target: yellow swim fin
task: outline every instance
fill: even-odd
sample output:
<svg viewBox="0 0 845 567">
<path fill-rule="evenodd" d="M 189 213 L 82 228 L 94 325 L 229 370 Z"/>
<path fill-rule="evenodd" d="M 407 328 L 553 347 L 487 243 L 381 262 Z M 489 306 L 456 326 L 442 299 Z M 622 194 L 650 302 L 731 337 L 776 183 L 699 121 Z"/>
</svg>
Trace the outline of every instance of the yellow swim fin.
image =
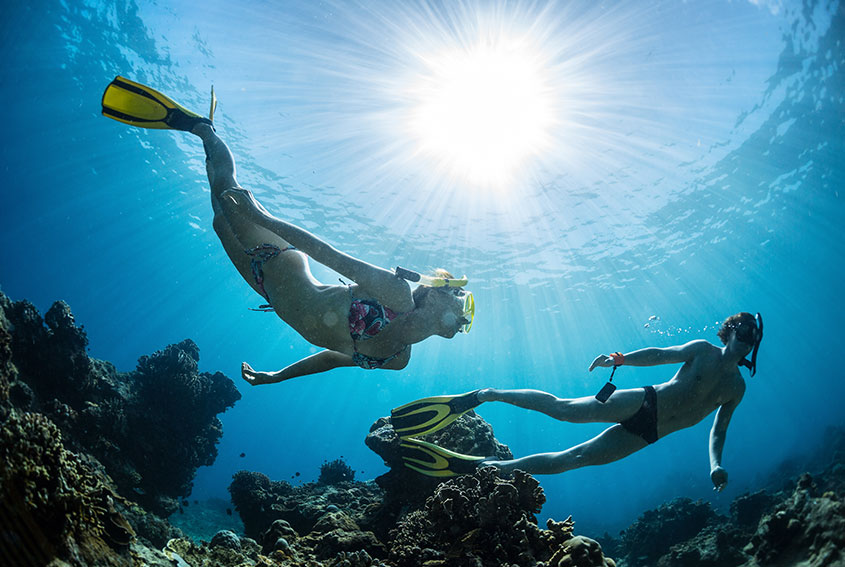
<svg viewBox="0 0 845 567">
<path fill-rule="evenodd" d="M 461 454 L 415 438 L 402 438 L 400 444 L 400 452 L 405 466 L 423 475 L 442 478 L 474 473 L 486 458 L 478 456 Z"/>
<path fill-rule="evenodd" d="M 479 389 L 459 395 L 446 395 L 423 398 L 396 408 L 391 411 L 391 422 L 395 432 L 401 438 L 420 436 L 435 432 L 451 424 L 465 413 L 481 404 L 477 397 Z"/>
<path fill-rule="evenodd" d="M 133 126 L 152 129 L 169 129 L 189 131 L 200 122 L 212 125 L 213 115 L 217 101 L 212 87 L 212 99 L 208 119 L 186 109 L 165 95 L 149 87 L 118 76 L 107 87 L 102 98 L 102 115 Z"/>
</svg>

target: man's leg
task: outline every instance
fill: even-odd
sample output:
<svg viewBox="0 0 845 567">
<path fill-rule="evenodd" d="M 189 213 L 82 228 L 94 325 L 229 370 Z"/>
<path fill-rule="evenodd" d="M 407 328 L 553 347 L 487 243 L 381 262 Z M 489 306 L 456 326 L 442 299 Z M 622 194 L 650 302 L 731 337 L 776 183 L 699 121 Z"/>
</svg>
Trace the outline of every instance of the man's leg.
<svg viewBox="0 0 845 567">
<path fill-rule="evenodd" d="M 625 430 L 622 426 L 618 424 L 610 427 L 594 438 L 586 442 L 561 452 L 536 454 L 512 460 L 500 461 L 492 460 L 484 461 L 481 466 L 492 465 L 506 473 L 510 473 L 515 470 L 522 470 L 531 474 L 556 474 L 587 466 L 603 465 L 623 458 L 649 445 L 644 439 Z"/>
<path fill-rule="evenodd" d="M 606 403 L 601 403 L 592 396 L 577 398 L 560 398 L 543 391 L 526 389 L 512 390 L 483 389 L 477 394 L 479 401 L 500 401 L 523 408 L 543 413 L 558 420 L 575 423 L 618 423 L 632 416 L 641 407 L 644 397 L 644 389 L 635 389 L 617 390 Z"/>
</svg>

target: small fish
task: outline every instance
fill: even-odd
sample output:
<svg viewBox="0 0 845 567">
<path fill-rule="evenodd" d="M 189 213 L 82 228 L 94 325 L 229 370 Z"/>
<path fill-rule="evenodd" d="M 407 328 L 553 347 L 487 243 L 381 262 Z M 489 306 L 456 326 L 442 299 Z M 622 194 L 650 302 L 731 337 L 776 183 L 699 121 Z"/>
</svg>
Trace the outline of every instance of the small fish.
<svg viewBox="0 0 845 567">
<path fill-rule="evenodd" d="M 301 476 L 300 475 L 300 472 L 296 472 L 295 475 L 297 477 Z"/>
<path fill-rule="evenodd" d="M 243 458 L 247 455 L 243 452 L 238 455 L 242 458 Z"/>
</svg>

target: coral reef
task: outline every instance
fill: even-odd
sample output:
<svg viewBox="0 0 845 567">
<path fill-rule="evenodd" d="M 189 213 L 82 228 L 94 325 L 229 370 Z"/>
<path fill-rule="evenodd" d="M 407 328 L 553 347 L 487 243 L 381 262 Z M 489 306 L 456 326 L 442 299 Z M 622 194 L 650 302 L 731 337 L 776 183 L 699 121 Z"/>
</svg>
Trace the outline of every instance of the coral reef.
<svg viewBox="0 0 845 567">
<path fill-rule="evenodd" d="M 132 394 L 126 403 L 126 430 L 132 432 L 132 443 L 127 443 L 128 439 L 120 439 L 119 445 L 131 461 L 141 478 L 136 487 L 144 492 L 137 498 L 154 511 L 166 515 L 177 511 L 179 497 L 190 494 L 192 480 L 198 467 L 212 464 L 217 456 L 216 446 L 222 434 L 222 424 L 216 416 L 232 406 L 241 397 L 232 381 L 219 372 L 212 374 L 198 372 L 199 348 L 189 339 L 175 345 L 171 345 L 153 355 L 141 357 L 136 371 L 129 375 Z M 156 460 L 150 455 L 161 455 Z"/>
<path fill-rule="evenodd" d="M 337 510 L 328 512 L 318 519 L 312 531 L 302 537 L 284 520 L 275 520 L 261 536 L 261 543 L 247 537 L 239 537 L 231 532 L 218 532 L 207 545 L 204 541 L 198 544 L 184 538 L 168 541 L 164 552 L 172 557 L 177 556 L 191 565 L 240 566 L 289 566 L 298 565 L 314 567 L 389 567 L 374 557 L 385 555 L 384 547 L 372 533 L 361 530 L 350 517 Z"/>
<path fill-rule="evenodd" d="M 604 552 L 597 541 L 575 533 L 573 520 L 548 521 L 544 530 L 535 521 L 546 497 L 535 478 L 519 471 L 503 479 L 492 466 L 452 479 L 433 479 L 404 468 L 398 449 L 399 441 L 387 418 L 379 419 L 365 441 L 392 469 L 373 482 L 354 481 L 354 471 L 341 459 L 323 463 L 318 482 L 297 486 L 272 480 L 258 472 L 241 471 L 234 476 L 229 492 L 244 524 L 245 535 L 213 527 L 230 512 L 223 501 L 207 529 L 210 541 L 193 542 L 160 516 L 184 506 L 197 467 L 214 461 L 222 427 L 217 417 L 240 397 L 232 382 L 223 375 L 198 372 L 199 347 L 189 339 L 140 359 L 134 372 L 119 373 L 111 364 L 86 356 L 87 338 L 66 304 L 57 301 L 42 319 L 30 302 L 12 302 L 0 292 L 0 561 L 5 565 L 146 566 L 181 565 L 351 567 L 446 567 L 470 565 L 521 567 L 608 567 L 616 564 L 604 554 L 622 556 L 625 566 L 734 567 L 845 565 L 845 430 L 830 430 L 810 474 L 735 499 L 729 518 L 718 515 L 706 504 L 681 498 L 644 514 L 616 540 L 607 539 Z M 472 412 L 426 439 L 457 452 L 511 458 L 510 450 L 496 440 L 488 423 Z"/>
<path fill-rule="evenodd" d="M 790 565 L 801 564 L 810 567 L 845 564 L 845 498 L 831 491 L 819 494 L 812 477 L 806 473 L 799 478 L 791 495 L 775 507 L 772 513 L 764 516 L 759 523 L 750 543 L 745 550 L 752 555 L 754 565 Z"/>
<path fill-rule="evenodd" d="M 240 549 L 235 549 L 221 545 L 207 544 L 203 542 L 198 544 L 183 538 L 169 541 L 164 549 L 164 553 L 176 564 L 180 565 L 226 567 L 378 567 L 393 567 L 371 556 L 365 550 L 351 551 L 340 551 L 324 559 L 316 559 L 313 548 L 302 542 L 280 545 L 265 554 L 254 540 L 247 538 L 240 538 Z"/>
<path fill-rule="evenodd" d="M 62 301 L 54 303 L 42 320 L 34 306 L 27 301 L 11 302 L 2 295 L 4 327 L 15 331 L 9 334 L 10 360 L 18 371 L 6 391 L 19 409 L 44 413 L 62 430 L 66 445 L 72 450 L 89 452 L 102 462 L 121 495 L 139 502 L 156 514 L 167 515 L 177 510 L 179 498 L 190 493 L 192 479 L 198 467 L 211 464 L 216 457 L 216 445 L 222 434 L 222 426 L 216 415 L 231 407 L 240 397 L 234 383 L 223 374 L 198 373 L 199 348 L 189 339 L 148 356 L 141 357 L 135 372 L 119 373 L 110 363 L 89 358 L 86 353 L 88 340 L 82 327 L 77 327 L 69 307 Z M 0 365 L 3 360 L 4 335 L 0 334 Z M 5 390 L 0 382 L 0 397 Z"/>
<path fill-rule="evenodd" d="M 845 483 L 845 429 L 831 429 L 826 435 L 820 451 L 811 463 L 822 468 L 814 477 L 806 473 L 785 483 L 780 480 L 773 481 L 772 485 L 785 486 L 774 494 L 764 490 L 737 497 L 731 505 L 731 518 L 714 514 L 708 505 L 687 500 L 677 500 L 644 514 L 622 534 L 621 540 L 605 539 L 606 547 L 624 558 L 625 565 L 654 565 L 661 567 L 750 567 L 801 565 L 805 567 L 845 565 L 845 500 L 842 489 Z M 780 471 L 793 470 L 791 465 Z"/>
<path fill-rule="evenodd" d="M 505 565 L 532 566 L 543 560 L 548 565 L 611 566 L 614 562 L 604 557 L 597 542 L 573 536 L 574 523 L 570 519 L 563 522 L 548 521 L 548 530 L 539 529 L 536 518 L 546 498 L 536 479 L 518 470 L 511 479 L 502 479 L 494 467 L 484 467 L 473 474 L 454 478 L 439 485 L 427 500 L 423 509 L 410 513 L 400 522 L 389 543 L 389 561 L 398 567 L 486 565 Z"/>
<path fill-rule="evenodd" d="M 404 466 L 400 452 L 400 439 L 393 429 L 389 417 L 381 417 L 373 424 L 365 440 L 366 445 L 381 457 L 390 470 L 374 480 L 384 491 L 384 500 L 382 506 L 375 512 L 377 517 L 372 528 L 380 537 L 385 537 L 400 516 L 408 510 L 423 507 L 425 501 L 442 479 L 423 476 Z M 495 439 L 492 427 L 473 410 L 460 417 L 448 427 L 426 436 L 425 439 L 442 447 L 464 454 L 494 456 L 499 459 L 513 459 L 510 449 Z"/>
<path fill-rule="evenodd" d="M 87 337 L 82 327 L 77 327 L 69 307 L 59 300 L 42 317 L 29 301 L 12 302 L 0 292 L 0 526 L 0 560 L 9 565 L 45 565 L 52 562 L 64 565 L 172 565 L 165 556 L 147 545 L 159 547 L 181 533 L 155 513 L 166 513 L 176 499 L 189 493 L 197 466 L 213 462 L 222 427 L 216 417 L 240 397 L 232 381 L 222 375 L 197 372 L 198 348 L 189 340 L 142 359 L 136 372 L 118 373 L 111 364 L 87 357 Z"/>
<path fill-rule="evenodd" d="M 263 532 L 276 520 L 284 520 L 299 534 L 306 534 L 312 530 L 318 521 L 327 511 L 342 510 L 358 524 L 372 530 L 373 511 L 380 508 L 384 492 L 373 482 L 342 481 L 334 484 L 318 483 L 308 483 L 295 487 L 285 481 L 272 481 L 261 472 L 239 471 L 234 476 L 229 488 L 232 500 L 243 521 L 246 535 L 259 541 Z"/>
<path fill-rule="evenodd" d="M 354 471 L 342 458 L 329 462 L 325 462 L 320 468 L 320 474 L 318 480 L 318 484 L 337 484 L 343 482 L 349 482 L 354 480 Z"/>
<path fill-rule="evenodd" d="M 547 566 L 613 567 L 594 540 L 573 534 L 573 521 L 548 522 L 548 530 L 539 529 L 535 520 L 546 498 L 536 479 L 519 471 L 509 479 L 501 479 L 496 469 L 488 467 L 467 475 L 447 480 L 427 478 L 405 468 L 398 451 L 399 441 L 386 417 L 381 419 L 372 427 L 366 443 L 395 468 L 372 483 L 342 481 L 335 485 L 325 482 L 333 468 L 346 473 L 347 464 L 340 462 L 323 464 L 320 482 L 294 487 L 285 481 L 274 481 L 259 472 L 238 471 L 229 489 L 248 536 L 258 542 L 262 557 L 295 563 L 309 556 L 328 565 L 380 565 L 382 561 L 392 567 L 480 565 L 536 565 L 543 560 Z M 427 438 L 436 443 L 460 452 L 511 457 L 510 450 L 495 440 L 491 426 L 473 412 L 462 417 L 451 426 Z M 379 486 L 393 490 L 391 496 Z"/>
<path fill-rule="evenodd" d="M 749 539 L 741 531 L 729 525 L 708 525 L 690 539 L 677 543 L 668 549 L 666 553 L 657 560 L 656 567 L 735 567 L 743 563 L 746 557 L 742 549 Z"/>
<path fill-rule="evenodd" d="M 647 511 L 643 515 L 621 534 L 622 544 L 628 552 L 625 557 L 625 565 L 649 567 L 655 565 L 660 557 L 666 554 L 672 546 L 694 537 L 707 526 L 717 523 L 720 517 L 714 512 L 709 504 L 701 501 L 695 502 L 686 498 L 680 498 L 663 505 L 656 510 Z"/>
<path fill-rule="evenodd" d="M 0 490 L 4 531 L 2 556 L 12 558 L 21 564 L 48 560 L 57 555 L 68 555 L 75 541 L 99 540 L 111 547 L 101 546 L 106 553 L 116 553 L 127 550 L 134 533 L 126 521 L 114 508 L 115 495 L 107 479 L 81 458 L 65 450 L 58 427 L 42 414 L 12 410 L 0 429 Z"/>
</svg>

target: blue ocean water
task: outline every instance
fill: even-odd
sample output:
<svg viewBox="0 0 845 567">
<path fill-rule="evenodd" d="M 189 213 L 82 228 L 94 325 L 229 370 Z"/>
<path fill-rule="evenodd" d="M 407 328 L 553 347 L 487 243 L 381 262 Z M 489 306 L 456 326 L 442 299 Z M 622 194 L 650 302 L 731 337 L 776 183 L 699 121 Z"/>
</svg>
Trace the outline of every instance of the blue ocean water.
<svg viewBox="0 0 845 567">
<path fill-rule="evenodd" d="M 485 387 L 542 389 L 567 397 L 593 394 L 608 375 L 586 369 L 598 353 L 716 338 L 718 321 L 739 310 L 764 313 L 767 328 L 755 376 L 730 426 L 723 462 L 731 481 L 724 493 L 712 493 L 707 450 L 709 419 L 617 463 L 540 479 L 548 499 L 542 517 L 573 516 L 583 534 L 622 529 L 644 510 L 677 496 L 707 499 L 722 510 L 739 493 L 760 488 L 784 462 L 802 462 L 829 425 L 843 425 L 842 401 L 843 239 L 845 8 L 837 1 L 563 2 L 418 1 L 233 3 L 48 1 L 7 5 L 1 25 L 0 107 L 5 108 L 0 219 L 0 287 L 13 299 L 31 299 L 43 312 L 56 299 L 65 299 L 89 334 L 91 355 L 130 371 L 139 357 L 190 336 L 201 347 L 201 370 L 222 371 L 237 381 L 244 398 L 223 416 L 224 434 L 215 465 L 199 470 L 192 498 L 224 498 L 232 473 L 243 468 L 298 482 L 316 480 L 321 462 L 343 456 L 365 480 L 386 470 L 362 442 L 373 420 L 418 397 Z M 220 100 L 215 125 L 236 156 L 240 179 L 275 214 L 311 230 L 344 251 L 384 267 L 445 268 L 469 276 L 479 310 L 472 333 L 449 340 L 434 338 L 415 346 L 411 364 L 401 372 L 343 370 L 255 388 L 238 379 L 241 360 L 261 369 L 278 369 L 316 350 L 274 316 L 247 310 L 261 302 L 231 267 L 213 231 L 202 149 L 197 139 L 181 133 L 130 128 L 99 116 L 102 90 L 117 73 L 155 86 L 193 109 L 205 109 L 212 83 Z M 464 178 L 419 150 L 408 126 L 408 110 L 424 96 L 415 86 L 434 53 L 494 42 L 500 36 L 516 37 L 536 48 L 556 119 L 544 149 L 527 157 L 507 183 L 497 185 Z M 565 424 L 516 408 L 490 404 L 478 410 L 516 455 L 560 450 L 596 435 L 604 426 Z M 614 379 L 622 388 L 666 381 L 675 367 L 621 368 Z M 316 277 L 332 284 L 337 275 L 315 265 Z"/>
</svg>

